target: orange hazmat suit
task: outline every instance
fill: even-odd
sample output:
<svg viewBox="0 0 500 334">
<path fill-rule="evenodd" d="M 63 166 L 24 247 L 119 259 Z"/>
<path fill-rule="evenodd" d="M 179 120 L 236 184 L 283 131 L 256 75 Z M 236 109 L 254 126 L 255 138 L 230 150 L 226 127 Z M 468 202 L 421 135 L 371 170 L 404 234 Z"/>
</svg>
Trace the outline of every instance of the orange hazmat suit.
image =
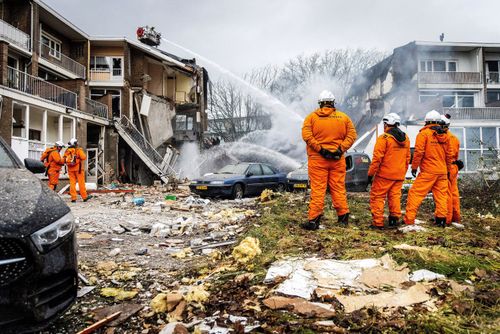
<svg viewBox="0 0 500 334">
<path fill-rule="evenodd" d="M 436 218 L 446 219 L 448 210 L 447 208 L 448 192 L 448 172 L 451 168 L 452 156 L 450 146 L 448 145 L 449 137 L 446 133 L 439 134 L 436 130 L 439 126 L 432 124 L 423 127 L 417 136 L 412 164 L 412 170 L 416 170 L 420 167 L 420 172 L 410 190 L 408 196 L 406 208 L 406 213 L 404 219 L 405 223 L 410 225 L 414 223 L 419 206 L 427 194 L 432 191 L 435 201 L 436 209 L 435 214 Z"/>
<path fill-rule="evenodd" d="M 339 149 L 345 153 L 353 144 L 357 136 L 354 125 L 351 120 L 346 114 L 331 107 L 324 107 L 316 110 L 307 116 L 303 123 L 302 136 L 307 145 L 308 163 L 308 170 L 311 188 L 311 197 L 309 207 L 308 220 L 314 220 L 323 213 L 325 193 L 328 185 L 332 198 L 333 204 L 338 216 L 344 215 L 349 212 L 347 201 L 347 196 L 345 187 L 346 165 L 345 157 L 343 155 L 337 160 L 326 159 L 318 153 L 322 148 L 333 152 Z"/>
<path fill-rule="evenodd" d="M 460 207 L 460 196 L 458 186 L 458 174 L 459 170 L 457 165 L 452 163 L 450 168 L 448 182 L 448 195 L 447 208 L 448 212 L 446 222 L 447 224 L 451 224 L 451 222 L 460 222 L 461 218 Z M 460 142 L 458 138 L 450 131 L 447 132 L 449 138 L 448 145 L 452 155 L 452 162 L 459 159 Z"/>
<path fill-rule="evenodd" d="M 388 128 L 387 132 L 378 137 L 374 148 L 373 157 L 368 172 L 368 176 L 374 177 L 370 193 L 370 205 L 373 221 L 373 225 L 383 227 L 384 225 L 383 218 L 385 201 L 386 197 L 388 198 L 389 216 L 400 219 L 401 215 L 401 190 L 411 157 L 410 148 L 410 142 L 406 134 L 396 127 Z"/>
<path fill-rule="evenodd" d="M 83 163 L 86 159 L 86 155 L 80 147 L 70 147 L 65 150 L 64 156 L 64 161 L 66 162 L 70 184 L 70 192 L 71 200 L 73 201 L 77 199 L 76 184 L 78 181 L 80 196 L 85 200 L 87 199 L 87 195 L 85 183 L 85 173 Z"/>
<path fill-rule="evenodd" d="M 50 153 L 47 160 L 48 162 L 48 168 L 47 172 L 48 178 L 48 184 L 49 188 L 55 191 L 58 184 L 61 169 L 64 164 L 64 161 L 60 154 L 58 150 L 56 149 Z"/>
</svg>

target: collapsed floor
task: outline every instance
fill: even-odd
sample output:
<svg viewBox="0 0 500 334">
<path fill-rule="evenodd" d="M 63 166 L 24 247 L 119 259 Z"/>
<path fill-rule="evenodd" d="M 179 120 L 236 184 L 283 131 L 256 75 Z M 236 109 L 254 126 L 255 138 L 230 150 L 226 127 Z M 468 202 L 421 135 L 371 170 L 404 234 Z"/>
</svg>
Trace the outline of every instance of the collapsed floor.
<svg viewBox="0 0 500 334">
<path fill-rule="evenodd" d="M 372 231 L 367 229 L 370 220 L 367 193 L 349 194 L 352 224 L 347 228 L 337 227 L 335 214 L 327 208 L 321 230 L 314 232 L 305 232 L 297 226 L 305 217 L 308 199 L 302 194 L 264 194 L 263 198 L 238 201 L 207 201 L 191 197 L 188 190 L 168 192 L 159 187 L 136 187 L 133 192 L 98 194 L 91 202 L 70 204 L 78 222 L 79 265 L 82 276 L 79 301 L 45 333 L 74 333 L 108 316 L 122 312 L 95 333 L 257 333 L 430 332 L 495 332 L 500 326 L 499 252 L 500 220 L 498 212 L 490 213 L 477 205 L 463 208 L 463 223 L 444 230 L 434 227 L 428 222 L 432 208 L 429 202 L 424 203 L 417 230 Z M 421 274 L 425 279 L 414 279 Z"/>
</svg>

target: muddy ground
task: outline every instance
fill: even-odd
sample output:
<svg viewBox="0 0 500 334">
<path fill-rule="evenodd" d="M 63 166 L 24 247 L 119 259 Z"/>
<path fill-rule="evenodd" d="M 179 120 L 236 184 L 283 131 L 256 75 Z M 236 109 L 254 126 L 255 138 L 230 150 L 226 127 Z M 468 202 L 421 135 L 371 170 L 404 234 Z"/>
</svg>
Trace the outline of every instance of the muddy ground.
<svg viewBox="0 0 500 334">
<path fill-rule="evenodd" d="M 405 233 L 397 230 L 383 231 L 369 231 L 370 217 L 367 193 L 350 193 L 351 223 L 347 228 L 338 227 L 334 212 L 327 207 L 321 230 L 314 232 L 304 231 L 297 226 L 306 218 L 307 198 L 302 194 L 273 194 L 262 204 L 258 198 L 239 201 L 214 200 L 207 204 L 190 201 L 186 189 L 177 192 L 175 201 L 165 201 L 165 195 L 174 193 L 158 188 L 136 188 L 134 194 L 102 194 L 86 203 L 69 203 L 78 222 L 79 268 L 87 282 L 80 281 L 80 287 L 95 286 L 92 291 L 79 298 L 72 308 L 43 333 L 75 333 L 96 321 L 96 309 L 114 305 L 135 307 L 135 314 L 111 327 L 100 329 L 95 333 L 159 333 L 166 323 L 176 320 L 186 324 L 189 332 L 202 333 L 198 324 L 208 318 L 221 329 L 212 333 L 242 333 L 251 329 L 256 333 L 389 332 L 494 333 L 500 326 L 499 254 L 500 218 L 494 206 L 478 206 L 477 201 L 464 202 L 462 227 L 436 228 L 429 222 L 433 209 L 430 200 L 424 202 L 419 217 L 426 231 Z M 435 286 L 432 309 L 421 304 L 393 309 L 365 308 L 347 315 L 335 300 L 326 301 L 336 308 L 336 314 L 328 318 L 327 326 L 313 316 L 298 315 L 293 312 L 272 310 L 262 303 L 277 284 L 262 284 L 267 270 L 274 261 L 291 256 L 314 256 L 322 258 L 346 260 L 379 257 L 388 253 L 400 264 L 405 263 L 411 270 L 428 269 L 474 288 L 458 294 L 445 282 Z M 168 312 L 154 313 L 151 308 L 151 300 L 160 293 L 169 293 L 202 286 L 209 294 L 200 302 L 190 301 L 175 318 Z M 245 236 L 259 239 L 261 253 L 246 263 L 239 263 L 232 255 L 232 250 Z M 428 248 L 432 251 L 427 255 L 395 249 L 393 245 L 404 244 Z M 122 299 L 103 296 L 103 289 L 110 287 L 129 294 Z M 135 206 L 132 197 L 144 197 L 146 202 L 143 206 Z M 157 223 L 169 228 L 153 237 Z M 245 323 L 231 320 L 232 315 L 244 317 Z"/>
</svg>

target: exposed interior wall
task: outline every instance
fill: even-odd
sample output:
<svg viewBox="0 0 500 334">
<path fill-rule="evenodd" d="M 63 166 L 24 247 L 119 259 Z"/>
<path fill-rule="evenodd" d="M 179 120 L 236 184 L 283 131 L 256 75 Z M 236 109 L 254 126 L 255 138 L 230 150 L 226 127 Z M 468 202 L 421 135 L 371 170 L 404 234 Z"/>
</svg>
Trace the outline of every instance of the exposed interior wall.
<svg viewBox="0 0 500 334">
<path fill-rule="evenodd" d="M 175 99 L 176 103 L 197 102 L 195 101 L 191 101 L 189 95 L 191 89 L 195 84 L 195 82 L 193 78 L 183 74 L 183 73 L 178 72 L 180 73 L 176 73 L 176 88 Z"/>
<path fill-rule="evenodd" d="M 147 91 L 155 95 L 162 96 L 164 87 L 163 80 L 164 75 L 163 74 L 163 66 L 159 64 L 155 63 L 147 62 L 147 69 L 146 73 L 151 77 L 151 80 L 146 83 L 147 87 Z"/>
</svg>

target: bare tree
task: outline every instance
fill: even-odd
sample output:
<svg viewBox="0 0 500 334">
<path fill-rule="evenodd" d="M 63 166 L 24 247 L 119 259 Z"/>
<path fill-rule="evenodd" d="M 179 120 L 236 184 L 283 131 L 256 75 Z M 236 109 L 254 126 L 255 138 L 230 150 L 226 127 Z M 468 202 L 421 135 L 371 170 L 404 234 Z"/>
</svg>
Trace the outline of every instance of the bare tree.
<svg viewBox="0 0 500 334">
<path fill-rule="evenodd" d="M 269 116 L 265 113 L 260 105 L 249 95 L 244 93 L 235 85 L 228 81 L 219 80 L 213 83 L 210 96 L 208 112 L 209 114 L 209 131 L 213 134 L 224 139 L 226 141 L 234 141 L 251 132 L 258 130 L 269 129 L 271 125 Z"/>
</svg>

